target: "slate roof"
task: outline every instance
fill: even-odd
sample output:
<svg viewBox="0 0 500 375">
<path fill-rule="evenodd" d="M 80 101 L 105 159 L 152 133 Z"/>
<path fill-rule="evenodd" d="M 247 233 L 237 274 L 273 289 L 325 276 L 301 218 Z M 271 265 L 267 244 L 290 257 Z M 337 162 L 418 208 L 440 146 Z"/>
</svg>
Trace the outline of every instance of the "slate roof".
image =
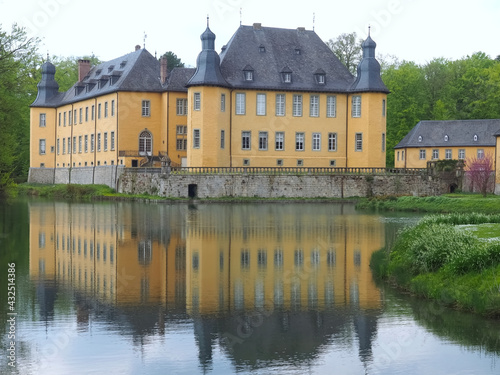
<svg viewBox="0 0 500 375">
<path fill-rule="evenodd" d="M 500 119 L 481 119 L 479 120 L 459 120 L 437 121 L 421 121 L 394 147 L 395 149 L 408 148 L 441 147 L 458 147 L 475 146 L 484 147 L 496 145 L 496 135 L 500 135 Z M 444 140 L 446 135 L 449 141 Z M 473 140 L 476 134 L 477 140 Z"/>
<path fill-rule="evenodd" d="M 183 92 L 187 92 L 187 88 L 186 85 L 190 78 L 192 77 L 196 70 L 195 68 L 183 68 L 175 67 L 170 73 L 167 81 L 165 87 L 166 91 Z"/>
<path fill-rule="evenodd" d="M 389 93 L 389 91 L 381 79 L 381 68 L 379 63 L 375 57 L 375 52 L 376 44 L 369 35 L 366 40 L 362 43 L 363 57 L 357 68 L 357 75 L 356 80 L 352 86 L 350 91 L 359 92 L 382 92 Z"/>
<path fill-rule="evenodd" d="M 241 25 L 220 54 L 222 75 L 233 88 L 247 89 L 340 92 L 347 92 L 355 80 L 353 76 L 314 31 L 299 29 L 289 29 L 255 26 L 247 26 Z M 245 81 L 243 70 L 249 64 L 253 69 L 253 81 Z M 325 84 L 319 84 L 314 74 L 320 69 L 325 72 Z M 282 73 L 287 69 L 292 72 L 292 83 L 284 83 Z"/>
</svg>

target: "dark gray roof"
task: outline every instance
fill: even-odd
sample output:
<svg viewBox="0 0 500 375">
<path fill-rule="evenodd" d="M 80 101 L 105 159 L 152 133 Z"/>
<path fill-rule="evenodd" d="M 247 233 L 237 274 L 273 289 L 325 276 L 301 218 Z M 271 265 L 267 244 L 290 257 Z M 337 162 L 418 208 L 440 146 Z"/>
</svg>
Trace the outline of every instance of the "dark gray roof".
<svg viewBox="0 0 500 375">
<path fill-rule="evenodd" d="M 173 69 L 170 73 L 165 87 L 167 92 L 168 91 L 183 92 L 187 92 L 187 83 L 191 77 L 192 77 L 196 70 L 195 68 L 180 68 L 178 67 Z"/>
<path fill-rule="evenodd" d="M 481 119 L 479 120 L 459 120 L 437 121 L 420 121 L 395 147 L 395 149 L 404 148 L 440 147 L 495 146 L 496 142 L 496 134 L 500 132 L 500 119 Z M 474 140 L 476 135 L 478 140 Z"/>
<path fill-rule="evenodd" d="M 59 86 L 55 79 L 55 75 L 56 69 L 54 65 L 48 61 L 43 64 L 41 68 L 42 72 L 42 77 L 40 81 L 37 85 L 38 90 L 36 99 L 33 104 L 38 103 L 44 103 L 49 102 L 59 96 L 58 90 Z"/>
<path fill-rule="evenodd" d="M 350 73 L 329 48 L 318 36 L 314 31 L 299 29 L 287 29 L 256 26 L 240 26 L 221 53 L 221 69 L 223 77 L 233 88 L 257 89 L 332 92 L 347 92 L 354 81 L 354 77 Z M 253 68 L 253 81 L 245 81 L 243 71 L 248 64 Z M 325 84 L 318 83 L 314 74 L 320 69 L 325 72 Z M 292 73 L 292 83 L 284 83 L 282 74 L 286 69 Z"/>
<path fill-rule="evenodd" d="M 32 106 L 43 106 L 54 107 L 87 99 L 119 91 L 158 92 L 164 91 L 160 81 L 160 62 L 145 49 L 141 49 L 115 59 L 102 63 L 92 68 L 87 76 L 83 78 L 81 82 L 77 82 L 74 86 L 64 93 L 58 93 L 51 97 L 44 100 L 36 99 Z"/>
<path fill-rule="evenodd" d="M 350 91 L 359 92 L 381 92 L 388 93 L 389 91 L 383 82 L 380 75 L 381 73 L 380 63 L 375 59 L 375 52 L 376 44 L 369 35 L 368 38 L 362 43 L 363 57 L 357 68 L 357 75 L 356 80 L 352 86 Z"/>
</svg>

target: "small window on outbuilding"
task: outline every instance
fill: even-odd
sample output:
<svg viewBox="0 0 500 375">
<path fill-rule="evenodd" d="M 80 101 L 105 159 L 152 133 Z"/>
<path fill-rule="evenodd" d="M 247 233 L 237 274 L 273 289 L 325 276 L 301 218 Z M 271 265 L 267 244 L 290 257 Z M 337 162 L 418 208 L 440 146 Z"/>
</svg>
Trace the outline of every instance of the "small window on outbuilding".
<svg viewBox="0 0 500 375">
<path fill-rule="evenodd" d="M 422 142 L 423 138 L 421 135 L 419 136 L 418 137 L 418 142 Z"/>
</svg>

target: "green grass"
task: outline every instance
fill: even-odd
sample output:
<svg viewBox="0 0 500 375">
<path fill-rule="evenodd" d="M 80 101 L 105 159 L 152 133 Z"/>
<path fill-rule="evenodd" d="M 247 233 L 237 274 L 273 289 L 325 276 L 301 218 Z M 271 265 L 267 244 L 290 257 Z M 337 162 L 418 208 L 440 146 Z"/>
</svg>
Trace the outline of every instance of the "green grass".
<svg viewBox="0 0 500 375">
<path fill-rule="evenodd" d="M 428 213 L 445 213 L 456 212 L 465 213 L 474 212 L 495 213 L 500 212 L 500 196 L 494 195 L 489 195 L 485 198 L 478 194 L 449 194 L 440 196 L 419 197 L 407 196 L 396 197 L 392 196 L 367 199 L 361 199 L 356 206 L 357 209 L 365 209 L 391 211 L 430 212 Z"/>
<path fill-rule="evenodd" d="M 405 229 L 401 232 L 392 249 L 383 249 L 373 254 L 370 264 L 375 275 L 413 293 L 437 300 L 442 303 L 492 316 L 500 316 L 500 241 L 490 241 L 489 234 L 498 237 L 500 229 L 500 215 L 472 214 L 435 215 L 424 218 L 414 227 Z"/>
</svg>

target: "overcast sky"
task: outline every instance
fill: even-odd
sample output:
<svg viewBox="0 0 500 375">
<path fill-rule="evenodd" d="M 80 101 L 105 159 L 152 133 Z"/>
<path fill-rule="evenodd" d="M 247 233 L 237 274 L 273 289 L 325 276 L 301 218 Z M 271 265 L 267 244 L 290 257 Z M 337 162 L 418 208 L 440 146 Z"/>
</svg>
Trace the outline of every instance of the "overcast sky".
<svg viewBox="0 0 500 375">
<path fill-rule="evenodd" d="M 159 55 L 170 50 L 177 54 L 187 65 L 194 66 L 201 47 L 200 34 L 206 29 L 206 16 L 210 15 L 210 28 L 216 35 L 216 51 L 229 41 L 241 22 L 247 26 L 259 21 L 264 26 L 288 28 L 305 27 L 310 31 L 313 27 L 313 17 L 316 34 L 325 41 L 344 33 L 357 32 L 358 36 L 365 38 L 370 23 L 372 38 L 377 42 L 377 54 L 396 56 L 400 59 L 424 63 L 438 57 L 456 59 L 481 51 L 494 58 L 500 54 L 500 44 L 497 40 L 500 33 L 500 0 L 477 0 L 473 2 L 460 0 L 367 0 L 346 1 L 292 0 L 285 1 L 255 0 L 188 0 L 164 1 L 143 0 L 139 1 L 123 0 L 0 0 L 0 21 L 3 31 L 9 31 L 13 22 L 27 28 L 29 34 L 42 39 L 40 53 L 62 56 L 81 56 L 94 54 L 104 61 L 119 57 L 134 50 L 135 44 L 143 45 L 146 33 L 146 50 Z"/>
</svg>

